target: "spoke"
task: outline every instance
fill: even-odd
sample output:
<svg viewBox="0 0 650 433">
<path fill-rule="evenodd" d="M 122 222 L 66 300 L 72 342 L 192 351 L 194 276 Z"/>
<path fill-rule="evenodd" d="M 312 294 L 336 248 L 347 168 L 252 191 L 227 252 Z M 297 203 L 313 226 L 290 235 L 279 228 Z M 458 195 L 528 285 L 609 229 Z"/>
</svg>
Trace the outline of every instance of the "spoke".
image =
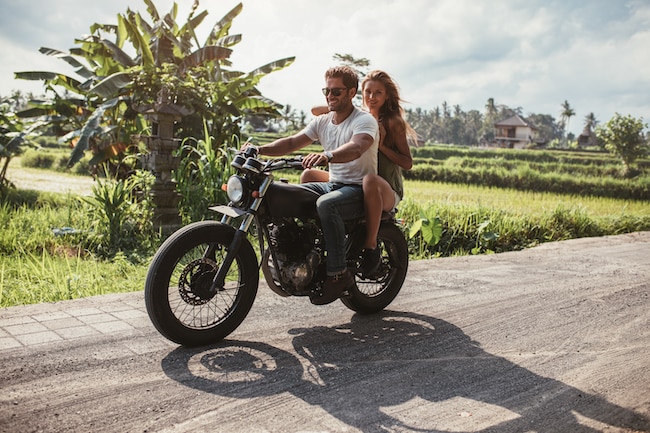
<svg viewBox="0 0 650 433">
<path fill-rule="evenodd" d="M 186 326 L 195 329 L 203 329 L 211 327 L 223 320 L 231 313 L 241 286 L 241 276 L 238 262 L 234 260 L 228 273 L 225 287 L 212 296 L 209 293 L 209 283 L 226 253 L 222 245 L 201 245 L 188 252 L 176 266 L 172 274 L 172 285 L 168 290 L 169 305 L 175 317 Z"/>
</svg>

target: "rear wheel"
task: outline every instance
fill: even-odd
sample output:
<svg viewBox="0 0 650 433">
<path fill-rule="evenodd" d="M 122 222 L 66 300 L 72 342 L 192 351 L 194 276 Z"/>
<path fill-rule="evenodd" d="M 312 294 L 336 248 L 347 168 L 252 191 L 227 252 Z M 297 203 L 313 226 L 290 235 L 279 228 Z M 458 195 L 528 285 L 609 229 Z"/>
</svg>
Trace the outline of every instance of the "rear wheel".
<svg viewBox="0 0 650 433">
<path fill-rule="evenodd" d="M 248 241 L 244 239 L 226 277 L 224 286 L 212 294 L 210 290 L 213 278 L 227 253 L 230 244 L 235 234 L 235 228 L 213 221 L 205 221 L 186 226 L 168 238 L 155 255 L 149 269 L 145 285 L 145 301 L 148 314 L 156 329 L 169 340 L 187 346 L 197 346 L 216 342 L 224 338 L 236 329 L 246 317 L 253 304 L 258 289 L 258 272 L 256 255 Z"/>
<path fill-rule="evenodd" d="M 408 269 L 408 247 L 403 234 L 399 228 L 392 223 L 382 222 L 378 234 L 378 247 L 381 252 L 381 263 L 378 271 L 370 278 L 363 278 L 358 275 L 356 277 L 356 287 L 349 290 L 349 296 L 342 297 L 341 301 L 350 309 L 359 313 L 366 314 L 375 313 L 384 309 L 393 301 L 401 289 Z"/>
</svg>

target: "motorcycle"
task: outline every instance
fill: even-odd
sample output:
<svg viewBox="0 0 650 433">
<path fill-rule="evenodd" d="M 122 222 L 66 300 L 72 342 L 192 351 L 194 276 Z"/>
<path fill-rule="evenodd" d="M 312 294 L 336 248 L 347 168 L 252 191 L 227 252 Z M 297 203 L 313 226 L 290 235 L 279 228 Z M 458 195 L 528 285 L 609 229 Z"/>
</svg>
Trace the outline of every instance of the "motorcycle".
<svg viewBox="0 0 650 433">
<path fill-rule="evenodd" d="M 326 276 L 324 238 L 316 208 L 317 194 L 309 189 L 282 179 L 275 181 L 273 173 L 279 170 L 303 169 L 300 156 L 264 160 L 259 158 L 255 146 L 250 146 L 234 156 L 231 165 L 237 172 L 226 181 L 229 204 L 209 208 L 223 215 L 220 221 L 209 220 L 192 223 L 173 233 L 159 248 L 153 258 L 147 273 L 144 293 L 147 312 L 155 328 L 167 339 L 184 346 L 198 346 L 217 342 L 232 333 L 243 321 L 251 309 L 257 293 L 261 269 L 267 285 L 279 296 L 306 296 L 321 290 Z M 346 266 L 355 273 L 354 284 L 343 293 L 340 299 L 345 306 L 358 313 L 369 314 L 381 311 L 395 299 L 402 287 L 408 269 L 408 251 L 406 239 L 393 214 L 383 214 L 378 235 L 378 246 L 382 255 L 379 269 L 372 276 L 362 275 L 359 270 L 365 233 L 364 219 L 346 220 Z M 257 240 L 258 257 L 249 237 Z"/>
</svg>

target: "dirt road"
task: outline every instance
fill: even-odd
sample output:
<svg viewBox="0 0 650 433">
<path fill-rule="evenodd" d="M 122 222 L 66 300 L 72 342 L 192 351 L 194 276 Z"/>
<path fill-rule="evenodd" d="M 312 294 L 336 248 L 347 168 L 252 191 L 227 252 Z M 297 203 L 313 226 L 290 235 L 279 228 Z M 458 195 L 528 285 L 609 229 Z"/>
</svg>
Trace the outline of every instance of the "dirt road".
<svg viewBox="0 0 650 433">
<path fill-rule="evenodd" d="M 31 168 L 25 168 L 20 166 L 20 158 L 13 158 L 10 164 L 7 175 L 8 180 L 18 188 L 60 193 L 69 193 L 81 195 L 90 195 L 95 180 L 89 176 L 85 176 L 54 172 L 50 170 Z"/>
<path fill-rule="evenodd" d="M 311 306 L 305 299 L 280 299 L 263 286 L 248 319 L 226 342 L 198 349 L 183 349 L 162 339 L 148 321 L 140 292 L 0 310 L 0 431 L 9 432 L 489 432 L 650 432 L 650 232 L 633 234 L 553 243 L 524 251 L 488 256 L 464 257 L 412 262 L 403 291 L 385 314 L 365 317 L 355 315 L 338 302 L 324 307 Z"/>
</svg>

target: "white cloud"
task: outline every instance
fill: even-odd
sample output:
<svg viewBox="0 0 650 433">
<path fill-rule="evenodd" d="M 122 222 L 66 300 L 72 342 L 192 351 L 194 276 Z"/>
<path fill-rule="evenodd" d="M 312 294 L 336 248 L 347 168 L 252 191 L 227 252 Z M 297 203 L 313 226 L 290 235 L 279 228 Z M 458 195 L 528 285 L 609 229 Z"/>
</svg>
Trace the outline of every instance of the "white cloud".
<svg viewBox="0 0 650 433">
<path fill-rule="evenodd" d="M 617 111 L 650 120 L 650 54 L 650 4 L 646 1 L 592 1 L 502 0 L 487 2 L 479 0 L 371 0 L 318 2 L 307 0 L 243 0 L 243 13 L 235 19 L 231 33 L 241 33 L 244 39 L 234 50 L 233 63 L 238 69 L 247 71 L 279 58 L 297 56 L 293 66 L 264 78 L 260 87 L 266 96 L 305 111 L 322 100 L 323 74 L 337 52 L 370 59 L 372 67 L 386 70 L 395 77 L 410 108 L 431 109 L 442 104 L 459 105 L 465 110 L 482 110 L 488 98 L 525 111 L 559 116 L 560 104 L 566 99 L 576 111 L 571 130 L 580 132 L 584 116 L 593 111 L 603 123 Z M 4 13 L 0 21 L 0 95 L 6 95 L 16 88 L 25 88 L 25 82 L 13 80 L 13 72 L 25 70 L 53 70 L 69 72 L 64 63 L 37 53 L 40 46 L 67 49 L 73 46 L 74 38 L 86 33 L 93 22 L 113 23 L 118 12 L 125 12 L 128 7 L 147 15 L 144 1 L 32 0 L 28 4 L 0 0 Z M 203 0 L 198 9 L 210 11 L 200 29 L 207 33 L 213 24 L 238 3 Z M 193 0 L 179 0 L 179 21 L 184 21 Z M 160 12 L 168 12 L 172 0 L 154 0 Z M 39 84 L 30 90 L 38 91 Z"/>
</svg>

